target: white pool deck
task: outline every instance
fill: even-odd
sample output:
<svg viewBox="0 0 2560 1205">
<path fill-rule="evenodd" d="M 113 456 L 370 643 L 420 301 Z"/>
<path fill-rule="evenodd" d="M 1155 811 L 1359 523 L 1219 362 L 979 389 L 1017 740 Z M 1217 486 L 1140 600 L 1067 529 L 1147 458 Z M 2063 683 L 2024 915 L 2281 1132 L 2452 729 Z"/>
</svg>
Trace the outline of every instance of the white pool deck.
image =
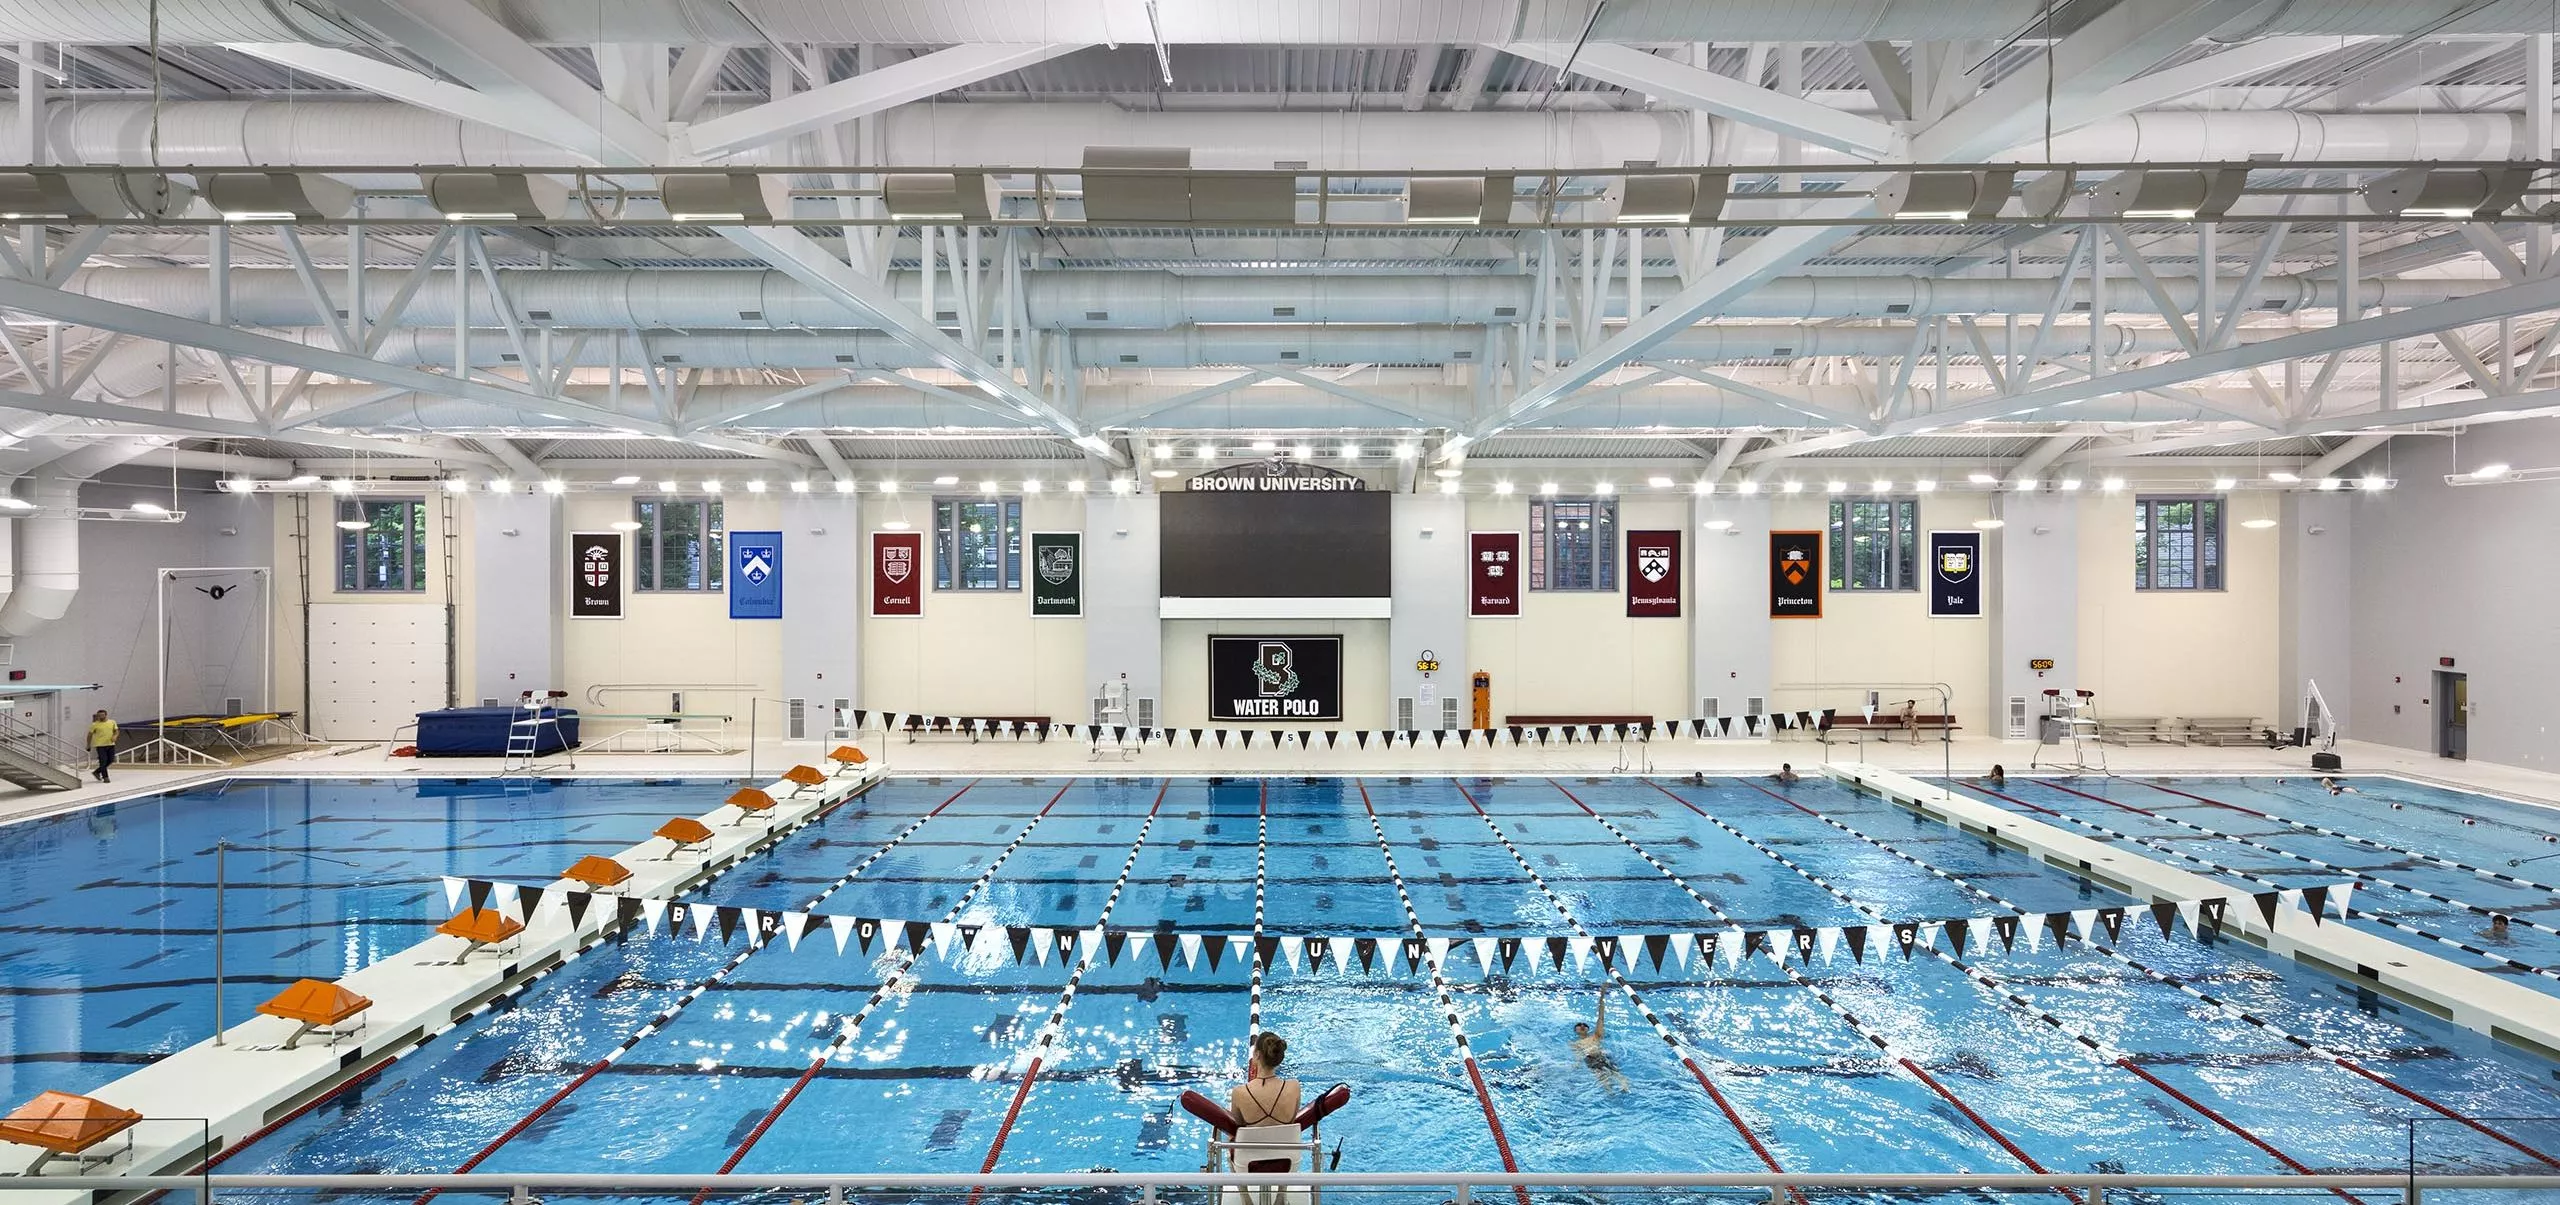
<svg viewBox="0 0 2560 1205">
<path fill-rule="evenodd" d="M 435 936 L 344 977 L 338 982 L 373 1001 L 362 1034 L 331 1047 L 316 1033 L 291 1050 L 280 1048 L 298 1027 L 290 1021 L 253 1014 L 227 1024 L 221 1046 L 208 1039 L 109 1083 L 88 1095 L 146 1114 L 134 1129 L 133 1153 L 104 1169 L 117 1172 L 191 1171 L 206 1155 L 248 1138 L 298 1108 L 475 1014 L 498 996 L 514 991 L 601 939 L 618 916 L 610 896 L 601 896 L 573 928 L 561 893 L 586 889 L 565 877 L 552 882 L 510 953 L 483 952 L 458 965 L 451 961 L 465 944 L 455 937 Z M 667 897 L 706 882 L 806 823 L 828 806 L 865 791 L 884 776 L 875 762 L 803 790 L 778 779 L 763 785 L 778 805 L 759 818 L 722 804 L 695 817 L 714 832 L 706 848 L 673 856 L 668 840 L 653 837 L 612 856 L 632 872 L 613 894 Z M 9 1205 L 85 1205 L 89 1194 L 77 1192 L 13 1193 Z M 729 787 L 705 788 L 706 803 L 727 798 Z M 33 1148 L 5 1147 L 0 1166 Z M 813 754 L 809 763 L 833 769 Z"/>
<path fill-rule="evenodd" d="M 1845 742 L 1828 747 L 1796 734 L 1783 739 L 1656 740 L 1637 763 L 1615 743 L 1484 749 L 1357 749 L 1346 736 L 1337 749 L 1146 748 L 1134 757 L 1096 756 L 1083 742 L 938 738 L 862 742 L 886 757 L 798 796 L 769 776 L 795 764 L 821 765 L 826 743 L 766 741 L 750 754 L 586 754 L 543 762 L 544 777 L 760 780 L 778 800 L 772 835 L 790 832 L 825 807 L 889 776 L 1454 775 L 1575 776 L 1643 771 L 1659 776 L 1764 774 L 1784 763 L 1858 784 L 1950 824 L 1989 834 L 2071 872 L 2089 872 L 2141 899 L 2174 900 L 2231 895 L 2225 926 L 2256 944 L 2396 996 L 2463 1025 L 2560 1058 L 2560 999 L 2333 922 L 2315 926 L 2299 908 L 2282 911 L 2270 932 L 2239 885 L 2209 879 L 1922 782 L 1922 776 L 1978 774 L 1996 762 L 2026 775 L 2034 744 L 1976 739 Z M 230 1026 L 225 1048 L 202 1042 L 100 1088 L 94 1095 L 154 1117 L 136 1128 L 135 1154 L 109 1171 L 191 1170 L 205 1155 L 208 1122 L 214 1150 L 239 1141 L 520 987 L 598 939 L 615 912 L 597 906 L 574 933 L 553 894 L 509 957 L 477 956 L 464 966 L 439 965 L 461 945 L 440 936 L 348 976 L 343 983 L 377 1002 L 361 1039 L 326 1047 L 316 1035 L 292 1052 L 275 1048 L 295 1027 L 279 1019 L 252 1016 Z M 48 793 L 0 793 L 0 823 L 227 777 L 472 778 L 497 775 L 499 760 L 393 758 L 379 745 L 325 750 L 225 771 L 119 768 L 114 784 Z M 2347 742 L 2339 747 L 2348 774 L 2388 774 L 2560 808 L 2560 775 L 2429 757 L 2405 750 Z M 662 860 L 668 844 L 653 837 L 617 856 L 634 874 L 627 893 L 667 896 L 717 876 L 770 840 L 765 827 L 721 806 L 699 817 L 717 834 L 708 854 Z M 2113 774 L 2306 774 L 2307 750 L 2165 746 L 2107 747 Z M 85 1205 L 84 1194 L 66 1193 L 31 1205 Z M 729 786 L 706 786 L 706 800 L 726 796 Z"/>
</svg>

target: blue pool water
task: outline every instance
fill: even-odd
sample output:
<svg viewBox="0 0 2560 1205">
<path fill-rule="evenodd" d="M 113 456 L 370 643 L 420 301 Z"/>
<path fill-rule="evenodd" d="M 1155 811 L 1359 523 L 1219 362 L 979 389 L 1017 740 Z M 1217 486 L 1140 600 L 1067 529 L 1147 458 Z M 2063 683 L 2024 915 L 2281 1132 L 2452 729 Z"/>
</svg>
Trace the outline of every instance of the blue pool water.
<svg viewBox="0 0 2560 1205">
<path fill-rule="evenodd" d="M 1952 962 L 1928 956 L 1729 966 L 1522 962 L 1488 976 L 1468 939 L 1711 930 L 1975 915 L 2122 904 L 2121 897 L 1833 784 L 1608 780 L 896 779 L 814 824 L 713 886 L 706 898 L 763 908 L 797 908 L 887 845 L 823 910 L 868 916 L 1217 935 L 1252 932 L 1258 896 L 1267 934 L 1458 938 L 1443 967 L 1464 1054 L 1425 970 L 1273 969 L 1259 977 L 1259 1020 L 1291 1040 L 1288 1070 L 1314 1086 L 1343 1080 L 1356 1097 L 1324 1130 L 1356 1170 L 1503 1170 L 1612 1171 L 1785 1170 L 1891 1172 L 2401 1170 L 2414 1118 L 2439 1116 L 2385 1081 L 2471 1118 L 2560 1116 L 2553 1066 L 2243 946 L 2127 924 L 2118 952 L 2049 945 Z M 1186 1087 L 1221 1096 L 1240 1071 L 1257 978 L 1245 961 L 1160 968 L 1136 947 L 1083 973 L 1053 1041 L 1041 1041 L 1074 967 L 1057 959 L 846 952 L 816 930 L 793 951 L 777 941 L 608 1066 L 598 1061 L 746 946 L 659 937 L 608 943 L 240 1151 L 223 1171 L 798 1170 L 929 1172 L 1197 1169 L 1204 1133 L 1175 1103 Z M 325 905 L 388 952 L 412 937 L 437 873 L 543 878 L 564 858 L 546 852 L 535 874 L 469 861 L 461 817 L 447 846 Z M 2428 1169 L 2549 1170 L 2527 1147 L 2560 1155 L 2555 1126 L 2427 1124 L 2419 1158 Z M 637 786 L 576 783 L 487 808 L 558 841 Z M 353 784 L 311 783 L 313 817 L 412 807 L 444 822 L 455 801 L 345 795 Z M 1606 998 L 1608 1044 L 1628 1090 L 1603 1083 L 1567 1043 Z M 56 892 L 109 857 L 92 851 L 38 886 Z M 17 1064 L 20 1096 L 71 1069 Z M 863 1023 L 837 1056 L 818 1061 L 853 1014 Z M 196 821 L 171 799 L 154 826 Z M 362 847 L 324 832 L 312 848 Z M 2160 977 L 2213 994 L 2217 1009 Z"/>
</svg>

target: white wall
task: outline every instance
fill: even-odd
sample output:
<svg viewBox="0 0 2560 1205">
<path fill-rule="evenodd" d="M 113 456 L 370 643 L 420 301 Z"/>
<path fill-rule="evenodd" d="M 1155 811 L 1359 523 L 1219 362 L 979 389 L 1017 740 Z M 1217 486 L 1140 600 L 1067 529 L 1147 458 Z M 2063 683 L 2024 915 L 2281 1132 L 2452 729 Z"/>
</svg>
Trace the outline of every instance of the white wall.
<svg viewBox="0 0 2560 1205">
<path fill-rule="evenodd" d="M 937 591 L 927 584 L 921 617 L 872 617 L 862 604 L 862 706 L 900 711 L 964 715 L 1046 715 L 1058 722 L 1087 722 L 1094 682 L 1087 682 L 1084 619 L 1031 617 L 1029 591 Z M 1071 495 L 1040 494 L 1024 498 L 1025 557 L 1030 531 L 1085 531 L 1085 500 Z M 924 535 L 925 556 L 932 557 L 931 499 L 866 506 L 865 523 L 876 531 L 884 521 L 903 520 Z"/>
<path fill-rule="evenodd" d="M 1520 617 L 1470 619 L 1467 626 L 1470 667 L 1492 673 L 1492 714 L 1497 725 L 1508 714 L 1637 714 L 1658 717 L 1687 717 L 1696 705 L 1688 699 L 1691 674 L 1690 625 L 1685 619 L 1628 619 L 1621 587 L 1609 592 L 1523 592 Z M 1623 496 L 1619 504 L 1619 544 L 1610 553 L 1624 577 L 1624 530 L 1684 529 L 1684 559 L 1696 541 L 1688 496 Z M 1528 498 L 1472 497 L 1467 508 L 1469 528 L 1481 531 L 1526 531 Z"/>
<path fill-rule="evenodd" d="M 2080 513 L 2078 679 L 2060 686 L 2094 690 L 2100 716 L 2251 717 L 2274 726 L 2284 710 L 2278 703 L 2278 589 L 2284 528 L 2250 529 L 2240 524 L 2251 517 L 2274 517 L 2281 504 L 2276 494 L 2263 491 L 2232 494 L 2226 521 L 2225 589 L 2218 591 L 2136 591 L 2133 574 L 2133 494 L 2095 494 L 2082 500 Z"/>
<path fill-rule="evenodd" d="M 1089 495 L 1085 504 L 1084 603 L 1085 672 L 1096 690 L 1104 680 L 1126 673 L 1132 699 L 1163 699 L 1162 631 L 1160 615 L 1160 512 L 1157 494 Z"/>
<path fill-rule="evenodd" d="M 1469 572 L 1466 505 L 1462 497 L 1434 493 L 1393 497 L 1391 525 L 1392 587 L 1388 705 L 1392 719 L 1393 697 L 1416 698 L 1416 729 L 1438 728 L 1439 705 L 1421 702 L 1424 680 L 1413 664 L 1426 649 L 1441 662 L 1441 669 L 1430 679 L 1438 700 L 1458 699 L 1459 727 L 1470 724 L 1470 671 L 1467 645 Z"/>
<path fill-rule="evenodd" d="M 1771 708 L 1788 711 L 1836 708 L 1849 713 L 1860 705 L 1867 684 L 1885 693 L 1888 704 L 1916 698 L 1921 712 L 1937 713 L 1940 703 L 1922 684 L 1948 683 L 1957 721 L 1971 731 L 1980 729 L 1982 700 L 1988 697 L 1989 624 L 1982 618 L 1933 618 L 1926 589 L 1883 592 L 1826 590 L 1822 618 L 1772 621 L 1773 673 Z M 1917 567 L 1924 583 L 1929 572 L 1926 533 L 1937 530 L 1971 531 L 1973 522 L 1989 515 L 1989 497 L 1982 493 L 1932 493 L 1918 497 L 1920 552 Z M 1830 499 L 1825 495 L 1784 496 L 1772 504 L 1772 527 L 1779 530 L 1827 530 Z M 1765 539 L 1759 581 L 1765 615 Z M 1829 574 L 1831 551 L 1825 538 L 1823 571 Z"/>
<path fill-rule="evenodd" d="M 1334 635 L 1343 636 L 1342 724 L 1310 725 L 1271 721 L 1242 724 L 1226 721 L 1225 726 L 1296 728 L 1329 727 L 1384 729 L 1392 726 L 1389 706 L 1389 620 L 1282 621 L 1270 620 L 1165 620 L 1162 624 L 1165 728 L 1208 727 L 1208 637 L 1214 634 L 1262 636 Z"/>
</svg>

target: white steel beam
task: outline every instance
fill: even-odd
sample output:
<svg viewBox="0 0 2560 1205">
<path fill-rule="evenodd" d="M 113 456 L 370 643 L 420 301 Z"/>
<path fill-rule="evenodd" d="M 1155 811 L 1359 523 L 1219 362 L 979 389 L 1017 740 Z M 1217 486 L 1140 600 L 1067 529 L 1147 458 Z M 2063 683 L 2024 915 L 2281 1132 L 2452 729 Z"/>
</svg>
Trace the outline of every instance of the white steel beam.
<svg viewBox="0 0 2560 1205">
<path fill-rule="evenodd" d="M 1633 46 L 1603 43 L 1516 42 L 1502 47 L 1508 53 L 1570 72 L 1643 93 L 1677 105 L 1767 129 L 1817 145 L 1872 159 L 1897 155 L 1903 135 L 1885 123 L 1841 111 L 1801 97 L 1790 96 L 1649 53 Z"/>
<path fill-rule="evenodd" d="M 234 439 L 275 439 L 277 434 L 254 422 L 151 407 L 123 405 L 27 391 L 0 390 L 0 407 L 130 427 L 133 431 L 172 432 Z M 341 449 L 370 455 L 465 461 L 495 467 L 501 462 L 480 453 L 454 452 L 381 438 L 320 432 L 297 432 L 284 438 L 294 442 Z"/>
<path fill-rule="evenodd" d="M 1084 48 L 1084 43 L 1014 43 L 953 46 L 691 126 L 691 150 L 705 158 L 718 158 L 807 133 L 1049 60 Z"/>
<path fill-rule="evenodd" d="M 1863 41 L 1848 47 L 1849 54 L 1865 85 L 1884 117 L 1893 121 L 1911 120 L 1913 114 L 1913 83 L 1909 72 L 1893 44 L 1885 41 Z"/>
<path fill-rule="evenodd" d="M 299 43 L 226 43 L 225 49 L 372 93 L 542 141 L 582 149 L 567 141 L 577 127 L 562 123 L 556 114 L 434 78 L 344 50 Z"/>
<path fill-rule="evenodd" d="M 2091 104 L 2098 117 L 2159 107 L 2201 91 L 2222 86 L 2296 63 L 2362 40 L 2303 36 L 2264 37 L 2190 62 L 2141 75 L 2104 91 Z"/>
<path fill-rule="evenodd" d="M 2045 468 L 2080 445 L 2088 437 L 2079 433 L 2063 433 L 2050 436 L 2011 466 L 2008 475 L 2008 481 L 2017 482 L 2034 479 Z"/>
<path fill-rule="evenodd" d="M 2412 42 L 2369 60 L 2327 93 L 2327 98 L 2338 110 L 2350 110 L 2384 100 L 2497 55 L 2515 44 L 2513 37 Z"/>
<path fill-rule="evenodd" d="M 1457 88 L 1450 99 L 1450 110 L 1460 112 L 1471 111 L 1480 103 L 1494 58 L 1499 52 L 1495 47 L 1484 45 L 1469 47 Z"/>
<path fill-rule="evenodd" d="M 551 133 L 538 135 L 548 142 L 614 164 L 658 164 L 668 159 L 664 130 L 607 101 L 543 51 L 530 44 L 475 5 L 413 0 L 337 0 L 336 11 L 364 24 L 498 103 L 514 106 Z"/>
<path fill-rule="evenodd" d="M 1403 96 L 1403 109 L 1409 112 L 1420 111 L 1426 106 L 1432 82 L 1445 47 L 1437 44 L 1419 46 L 1414 49 Z"/>
<path fill-rule="evenodd" d="M 2330 476 L 2367 453 L 2387 443 L 2393 437 L 2390 432 L 2359 435 L 2351 438 L 2301 469 L 2298 475 L 2308 481 Z"/>
<path fill-rule="evenodd" d="M 2048 126 L 2056 134 L 2118 113 L 2112 91 L 2255 6 L 2260 0 L 2124 0 L 2053 45 L 2043 61 L 2017 69 L 1912 139 L 1910 158 L 1917 162 L 1969 162 L 2029 141 Z"/>
</svg>

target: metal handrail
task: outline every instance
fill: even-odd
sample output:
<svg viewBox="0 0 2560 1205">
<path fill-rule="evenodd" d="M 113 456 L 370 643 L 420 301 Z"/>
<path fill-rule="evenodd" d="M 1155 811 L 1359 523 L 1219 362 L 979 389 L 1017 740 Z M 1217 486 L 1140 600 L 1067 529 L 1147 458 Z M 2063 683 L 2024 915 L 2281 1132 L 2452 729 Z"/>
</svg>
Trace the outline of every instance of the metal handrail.
<svg viewBox="0 0 2560 1205">
<path fill-rule="evenodd" d="M 27 756 L 65 765 L 74 765 L 85 760 L 75 747 L 44 730 L 22 722 L 4 712 L 0 712 L 0 744 L 18 748 Z"/>
<path fill-rule="evenodd" d="M 2298 1174 L 2180 1174 L 2090 1173 L 2073 1175 L 1982 1173 L 1634 1173 L 1312 1172 L 1287 1173 L 1074 1173 L 1070 1174 L 866 1173 L 656 1173 L 284 1174 L 0 1176 L 0 1189 L 107 1191 L 189 1189 L 427 1190 L 609 1190 L 743 1192 L 770 1190 L 866 1189 L 1209 1188 L 1291 1185 L 1324 1187 L 1613 1188 L 1952 1190 L 1981 1189 L 2326 1189 L 2335 1188 L 2560 1190 L 2560 1174 L 2531 1175 L 2364 1173 Z"/>
</svg>

